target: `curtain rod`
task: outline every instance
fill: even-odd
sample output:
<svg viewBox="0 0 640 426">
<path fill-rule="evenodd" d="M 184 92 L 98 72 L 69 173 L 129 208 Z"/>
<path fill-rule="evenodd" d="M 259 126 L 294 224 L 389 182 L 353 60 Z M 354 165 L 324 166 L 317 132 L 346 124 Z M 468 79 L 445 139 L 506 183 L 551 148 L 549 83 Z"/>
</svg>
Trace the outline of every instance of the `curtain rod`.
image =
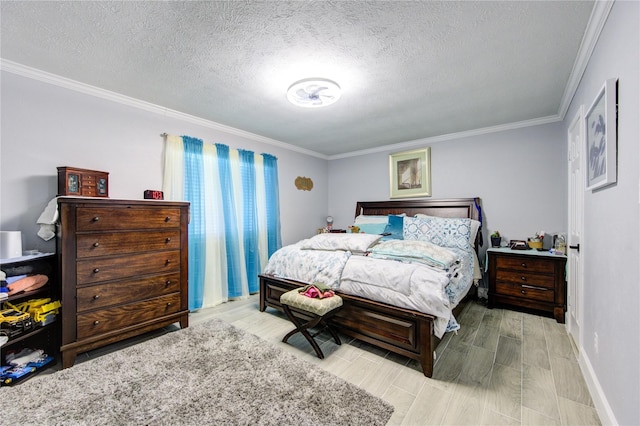
<svg viewBox="0 0 640 426">
<path fill-rule="evenodd" d="M 163 133 L 161 133 L 160 136 L 165 138 L 170 135 L 169 134 L 165 132 Z M 274 155 L 266 153 L 262 153 L 261 155 L 270 155 L 276 158 L 278 158 L 274 156 Z M 215 145 L 214 143 L 213 145 Z"/>
</svg>

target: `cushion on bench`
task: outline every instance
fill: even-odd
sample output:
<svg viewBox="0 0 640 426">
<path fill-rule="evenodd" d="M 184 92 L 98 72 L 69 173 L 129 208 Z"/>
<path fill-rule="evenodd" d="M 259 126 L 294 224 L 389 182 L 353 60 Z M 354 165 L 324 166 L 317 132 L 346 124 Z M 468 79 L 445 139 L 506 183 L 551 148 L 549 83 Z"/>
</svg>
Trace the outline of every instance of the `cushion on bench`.
<svg viewBox="0 0 640 426">
<path fill-rule="evenodd" d="M 298 289 L 294 289 L 281 295 L 280 302 L 289 306 L 295 308 L 321 316 L 323 316 L 327 313 L 343 305 L 343 302 L 341 297 L 337 295 L 320 299 L 318 298 L 311 298 L 300 294 Z"/>
</svg>

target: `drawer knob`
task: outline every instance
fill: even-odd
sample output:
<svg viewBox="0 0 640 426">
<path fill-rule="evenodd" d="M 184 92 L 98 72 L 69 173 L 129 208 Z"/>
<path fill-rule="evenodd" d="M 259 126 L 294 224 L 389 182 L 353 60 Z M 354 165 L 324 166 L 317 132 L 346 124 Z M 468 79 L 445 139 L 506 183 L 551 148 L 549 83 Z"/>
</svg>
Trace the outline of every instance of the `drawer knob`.
<svg viewBox="0 0 640 426">
<path fill-rule="evenodd" d="M 98 325 L 100 324 L 100 321 L 96 320 L 93 324 L 97 326 Z"/>
<path fill-rule="evenodd" d="M 171 284 L 171 280 L 166 280 L 165 285 L 168 286 Z"/>
<path fill-rule="evenodd" d="M 521 265 L 521 267 L 526 268 L 526 266 L 527 268 L 526 263 L 523 262 Z"/>
<path fill-rule="evenodd" d="M 166 306 L 169 307 L 171 306 L 171 302 L 167 302 Z"/>
<path fill-rule="evenodd" d="M 168 216 L 166 217 L 165 218 L 165 222 L 168 222 L 172 219 Z"/>
<path fill-rule="evenodd" d="M 165 240 L 166 243 L 169 243 L 171 240 L 170 236 L 169 238 L 168 236 Z"/>
<path fill-rule="evenodd" d="M 96 300 L 100 298 L 100 295 L 97 294 L 93 296 L 93 299 Z"/>
<path fill-rule="evenodd" d="M 94 216 L 92 220 L 95 222 L 99 221 L 99 216 Z"/>
<path fill-rule="evenodd" d="M 521 291 L 522 294 L 526 294 L 526 291 L 525 290 L 521 290 Z"/>
<path fill-rule="evenodd" d="M 96 268 L 92 271 L 95 273 L 101 272 L 100 271 L 100 269 L 98 268 Z"/>
<path fill-rule="evenodd" d="M 526 277 L 525 276 L 521 276 L 521 280 L 524 281 L 526 281 Z"/>
<path fill-rule="evenodd" d="M 167 259 L 165 262 L 166 266 L 167 265 L 171 263 L 170 259 Z"/>
<path fill-rule="evenodd" d="M 99 245 L 99 242 L 95 242 L 93 245 L 93 247 L 99 247 L 100 243 Z"/>
</svg>

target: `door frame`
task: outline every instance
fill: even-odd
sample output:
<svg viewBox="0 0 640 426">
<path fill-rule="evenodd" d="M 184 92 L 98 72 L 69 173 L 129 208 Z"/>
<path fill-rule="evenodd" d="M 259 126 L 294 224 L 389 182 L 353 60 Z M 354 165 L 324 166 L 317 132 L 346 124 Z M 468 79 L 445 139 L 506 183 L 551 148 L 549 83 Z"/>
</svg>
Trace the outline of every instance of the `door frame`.
<svg viewBox="0 0 640 426">
<path fill-rule="evenodd" d="M 585 238 L 584 215 L 584 193 L 586 185 L 586 180 L 584 163 L 585 137 L 584 106 L 580 105 L 574 118 L 570 123 L 567 131 L 568 177 L 568 210 L 567 255 L 567 287 L 568 306 L 566 323 L 567 331 L 580 351 L 582 347 L 583 338 L 584 302 L 584 292 L 579 290 L 577 296 L 573 291 L 572 280 L 578 280 L 576 286 L 583 288 L 584 272 L 584 258 L 581 252 L 576 278 L 572 276 L 571 258 L 570 245 L 576 245 L 571 239 L 574 222 L 571 205 L 575 196 L 579 195 L 578 213 L 581 217 L 578 232 L 580 239 L 579 244 L 583 243 Z M 579 141 L 576 146 L 579 151 L 580 170 L 577 178 L 580 183 L 577 189 L 581 194 L 574 194 L 571 182 L 572 176 L 572 139 L 575 135 L 577 130 Z M 576 322 L 575 327 L 571 317 L 572 313 L 569 309 L 570 307 L 577 308 Z"/>
</svg>

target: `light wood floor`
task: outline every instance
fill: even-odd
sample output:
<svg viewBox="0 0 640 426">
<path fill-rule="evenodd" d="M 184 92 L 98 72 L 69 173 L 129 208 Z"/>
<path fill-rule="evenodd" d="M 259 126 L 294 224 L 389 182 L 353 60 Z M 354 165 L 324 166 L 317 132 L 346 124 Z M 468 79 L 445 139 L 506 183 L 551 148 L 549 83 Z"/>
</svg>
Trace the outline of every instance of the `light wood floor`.
<svg viewBox="0 0 640 426">
<path fill-rule="evenodd" d="M 214 318 L 219 318 L 260 337 L 346 380 L 391 403 L 396 409 L 388 425 L 600 425 L 599 419 L 577 362 L 575 352 L 564 326 L 552 319 L 501 309 L 490 310 L 475 302 L 469 303 L 458 319 L 462 328 L 458 333 L 447 335 L 437 349 L 437 359 L 432 380 L 423 376 L 417 362 L 396 355 L 342 335 L 343 345 L 337 346 L 326 333 L 318 336 L 326 359 L 318 359 L 307 341 L 297 333 L 285 344 L 280 340 L 293 327 L 283 314 L 271 308 L 259 313 L 257 295 L 244 300 L 231 302 L 213 308 L 203 309 L 190 315 L 190 325 Z M 80 355 L 76 363 L 115 349 L 113 346 Z"/>
</svg>

